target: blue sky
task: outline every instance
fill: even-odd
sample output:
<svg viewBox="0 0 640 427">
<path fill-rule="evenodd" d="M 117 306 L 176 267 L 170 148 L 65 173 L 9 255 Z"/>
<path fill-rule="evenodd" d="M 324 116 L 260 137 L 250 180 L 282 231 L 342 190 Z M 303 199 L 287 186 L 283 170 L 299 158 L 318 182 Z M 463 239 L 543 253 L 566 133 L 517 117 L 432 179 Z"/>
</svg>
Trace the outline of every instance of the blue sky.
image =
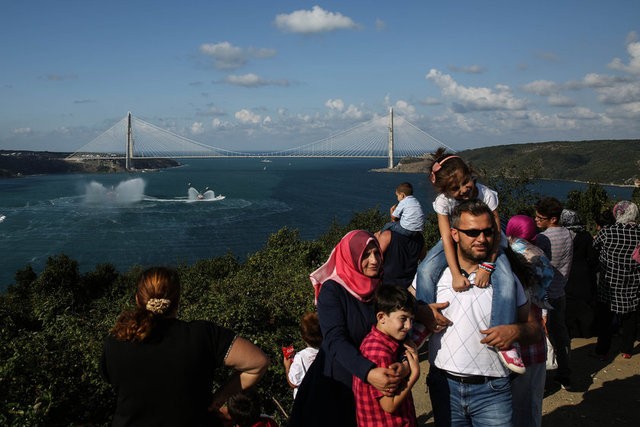
<svg viewBox="0 0 640 427">
<path fill-rule="evenodd" d="M 302 145 L 388 113 L 388 108 L 454 149 L 537 141 L 640 138 L 640 4 L 637 0 L 589 1 L 377 1 L 168 1 L 164 0 L 58 1 L 2 0 L 0 22 L 0 149 L 74 151 L 95 138 L 131 111 L 136 117 L 205 144 L 232 149 L 277 149 Z"/>
</svg>

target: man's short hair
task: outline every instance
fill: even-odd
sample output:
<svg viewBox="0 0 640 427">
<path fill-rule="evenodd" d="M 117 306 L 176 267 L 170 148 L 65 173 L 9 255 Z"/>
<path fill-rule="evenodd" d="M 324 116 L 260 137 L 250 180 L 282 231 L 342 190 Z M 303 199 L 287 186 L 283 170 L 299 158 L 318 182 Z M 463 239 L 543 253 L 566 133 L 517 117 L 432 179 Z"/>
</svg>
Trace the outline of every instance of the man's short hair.
<svg viewBox="0 0 640 427">
<path fill-rule="evenodd" d="M 374 304 L 374 309 L 375 313 L 383 312 L 388 315 L 395 311 L 403 310 L 415 315 L 416 307 L 416 299 L 406 288 L 398 285 L 382 285 L 378 287 L 375 295 Z"/>
<path fill-rule="evenodd" d="M 557 218 L 559 223 L 563 208 L 562 203 L 557 199 L 553 197 L 546 197 L 539 200 L 535 205 L 535 210 L 540 214 L 549 218 Z"/>
<path fill-rule="evenodd" d="M 493 214 L 490 208 L 483 201 L 476 199 L 462 202 L 454 208 L 451 214 L 451 227 L 455 228 L 459 226 L 460 220 L 462 213 L 466 212 L 471 214 L 472 216 L 477 217 L 486 214 L 491 218 Z"/>
<path fill-rule="evenodd" d="M 413 195 L 413 187 L 411 183 L 407 182 L 403 182 L 397 186 L 396 191 L 397 193 L 401 193 L 405 195 L 405 196 L 409 196 Z"/>
</svg>

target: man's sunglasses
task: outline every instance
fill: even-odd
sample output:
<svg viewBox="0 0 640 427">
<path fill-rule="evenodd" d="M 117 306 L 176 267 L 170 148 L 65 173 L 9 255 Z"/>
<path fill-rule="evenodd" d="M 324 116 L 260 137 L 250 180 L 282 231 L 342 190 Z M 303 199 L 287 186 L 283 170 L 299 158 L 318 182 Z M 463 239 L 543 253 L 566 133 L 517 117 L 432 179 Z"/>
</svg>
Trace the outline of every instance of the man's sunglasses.
<svg viewBox="0 0 640 427">
<path fill-rule="evenodd" d="M 459 231 L 463 233 L 470 237 L 475 238 L 476 238 L 482 233 L 486 237 L 492 237 L 494 232 L 493 228 L 489 228 L 478 230 L 480 229 L 471 229 L 463 230 L 465 229 L 454 228 Z"/>
</svg>

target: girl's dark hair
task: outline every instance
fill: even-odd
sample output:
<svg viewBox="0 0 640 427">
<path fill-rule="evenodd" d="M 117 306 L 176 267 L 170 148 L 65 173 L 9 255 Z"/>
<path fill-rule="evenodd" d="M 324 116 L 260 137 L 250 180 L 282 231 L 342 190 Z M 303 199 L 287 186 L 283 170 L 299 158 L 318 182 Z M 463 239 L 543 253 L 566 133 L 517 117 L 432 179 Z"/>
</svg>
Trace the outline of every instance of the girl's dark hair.
<svg viewBox="0 0 640 427">
<path fill-rule="evenodd" d="M 318 316 L 317 312 L 308 312 L 303 315 L 300 324 L 300 330 L 302 338 L 308 345 L 314 348 L 319 348 L 322 342 L 322 335 L 319 323 Z"/>
<path fill-rule="evenodd" d="M 451 178 L 460 170 L 466 176 L 474 176 L 476 173 L 471 166 L 466 163 L 463 159 L 447 151 L 444 147 L 441 147 L 435 152 L 430 155 L 430 160 L 427 164 L 430 172 L 430 180 L 437 193 L 446 193 L 450 185 Z M 434 166 L 438 169 L 434 172 Z M 437 167 L 439 164 L 439 170 Z"/>
<path fill-rule="evenodd" d="M 118 318 L 114 326 L 110 332 L 112 336 L 121 341 L 144 341 L 151 333 L 158 317 L 165 317 L 174 315 L 178 307 L 180 296 L 180 284 L 179 277 L 176 271 L 165 267 L 153 267 L 143 272 L 138 281 L 138 286 L 136 294 L 136 307 L 132 310 L 124 311 Z"/>
</svg>

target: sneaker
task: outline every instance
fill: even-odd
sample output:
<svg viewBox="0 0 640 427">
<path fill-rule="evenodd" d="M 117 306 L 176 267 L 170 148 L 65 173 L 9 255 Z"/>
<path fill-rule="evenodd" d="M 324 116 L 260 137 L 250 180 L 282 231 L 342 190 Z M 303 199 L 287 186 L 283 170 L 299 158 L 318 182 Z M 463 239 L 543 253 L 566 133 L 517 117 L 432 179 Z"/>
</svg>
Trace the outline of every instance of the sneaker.
<svg viewBox="0 0 640 427">
<path fill-rule="evenodd" d="M 505 366 L 512 371 L 516 373 L 521 374 L 525 373 L 526 368 L 520 356 L 518 348 L 514 344 L 514 346 L 506 350 L 498 350 L 497 353 L 500 359 Z"/>
<path fill-rule="evenodd" d="M 631 354 L 627 353 L 622 353 L 621 356 L 622 354 L 622 358 L 626 359 L 630 359 L 632 356 Z"/>
</svg>

